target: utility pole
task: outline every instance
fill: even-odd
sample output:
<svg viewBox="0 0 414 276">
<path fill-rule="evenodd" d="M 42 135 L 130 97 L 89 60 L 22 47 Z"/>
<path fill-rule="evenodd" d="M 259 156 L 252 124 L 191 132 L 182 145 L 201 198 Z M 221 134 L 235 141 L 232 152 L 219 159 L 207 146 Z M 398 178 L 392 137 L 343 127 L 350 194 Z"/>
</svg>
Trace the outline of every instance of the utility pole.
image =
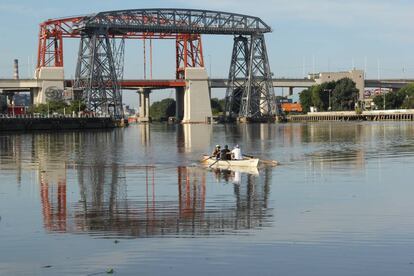
<svg viewBox="0 0 414 276">
<path fill-rule="evenodd" d="M 329 102 L 328 112 L 329 110 L 330 112 L 332 108 L 331 105 L 331 95 L 332 89 L 325 89 L 322 91 L 327 92 L 328 92 Z"/>
<path fill-rule="evenodd" d="M 212 78 L 211 73 L 212 64 L 211 63 L 211 55 L 210 54 L 208 55 L 209 61 L 209 77 Z"/>
</svg>

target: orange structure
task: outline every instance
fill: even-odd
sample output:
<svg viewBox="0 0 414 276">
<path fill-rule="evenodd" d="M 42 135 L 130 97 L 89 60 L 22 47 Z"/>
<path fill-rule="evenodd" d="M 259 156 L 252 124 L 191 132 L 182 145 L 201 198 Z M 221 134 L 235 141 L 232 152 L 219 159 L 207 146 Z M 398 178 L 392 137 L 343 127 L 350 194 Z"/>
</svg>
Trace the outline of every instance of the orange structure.
<svg viewBox="0 0 414 276">
<path fill-rule="evenodd" d="M 184 79 L 184 72 L 186 67 L 204 67 L 203 53 L 201 39 L 201 34 L 196 34 L 178 33 L 176 34 L 168 32 L 143 32 L 131 32 L 119 34 L 117 33 L 111 35 L 112 38 L 130 39 L 140 39 L 144 40 L 143 49 L 144 47 L 144 79 L 146 79 L 146 45 L 145 40 L 149 38 L 150 44 L 150 77 L 152 80 L 152 39 L 176 39 L 176 75 L 177 79 Z M 63 38 L 80 38 L 81 34 L 77 26 L 87 17 L 81 16 L 79 17 L 72 17 L 48 20 L 40 24 L 38 48 L 37 68 L 46 67 L 64 67 L 63 56 Z M 143 17 L 143 22 L 149 22 L 150 18 Z"/>
<path fill-rule="evenodd" d="M 302 107 L 300 103 L 282 103 L 281 105 L 283 112 L 288 112 L 288 113 L 292 112 L 296 112 L 301 113 L 303 111 Z"/>
</svg>

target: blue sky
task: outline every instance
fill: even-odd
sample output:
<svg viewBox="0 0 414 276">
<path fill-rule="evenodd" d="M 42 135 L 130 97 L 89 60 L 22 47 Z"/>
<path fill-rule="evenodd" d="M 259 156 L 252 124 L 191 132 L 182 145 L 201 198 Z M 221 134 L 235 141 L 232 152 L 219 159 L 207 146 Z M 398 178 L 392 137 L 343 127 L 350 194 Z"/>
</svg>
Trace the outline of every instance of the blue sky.
<svg viewBox="0 0 414 276">
<path fill-rule="evenodd" d="M 1 0 L 0 7 L 0 78 L 12 77 L 12 63 L 14 58 L 19 58 L 21 77 L 26 77 L 33 72 L 33 65 L 36 61 L 38 27 L 39 23 L 49 18 L 53 18 L 92 13 L 107 10 L 160 7 L 195 8 L 235 12 L 259 16 L 274 29 L 272 33 L 266 36 L 271 68 L 276 77 L 302 77 L 311 71 L 329 71 L 348 70 L 353 67 L 367 69 L 367 78 L 387 77 L 400 78 L 414 78 L 414 15 L 414 1 L 402 0 L 311 0 L 211 0 L 207 1 L 197 0 L 136 1 L 128 0 L 49 1 L 37 0 Z M 212 68 L 212 77 L 227 77 L 233 38 L 226 36 L 203 36 L 203 44 L 207 69 Z M 154 46 L 154 78 L 174 78 L 174 45 L 172 41 L 155 41 Z M 142 41 L 131 41 L 127 44 L 125 76 L 129 78 L 142 78 Z M 65 73 L 68 78 L 73 77 L 78 40 L 65 40 Z"/>
</svg>

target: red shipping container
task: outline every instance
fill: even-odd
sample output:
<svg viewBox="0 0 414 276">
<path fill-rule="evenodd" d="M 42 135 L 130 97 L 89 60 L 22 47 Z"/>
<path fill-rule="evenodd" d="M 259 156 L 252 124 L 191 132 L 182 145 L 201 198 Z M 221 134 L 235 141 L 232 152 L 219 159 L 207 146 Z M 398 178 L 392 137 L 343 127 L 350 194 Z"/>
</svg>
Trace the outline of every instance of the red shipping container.
<svg viewBox="0 0 414 276">
<path fill-rule="evenodd" d="M 8 114 L 11 115 L 22 115 L 26 113 L 26 110 L 24 106 L 15 106 L 13 107 L 9 106 L 8 109 Z"/>
</svg>

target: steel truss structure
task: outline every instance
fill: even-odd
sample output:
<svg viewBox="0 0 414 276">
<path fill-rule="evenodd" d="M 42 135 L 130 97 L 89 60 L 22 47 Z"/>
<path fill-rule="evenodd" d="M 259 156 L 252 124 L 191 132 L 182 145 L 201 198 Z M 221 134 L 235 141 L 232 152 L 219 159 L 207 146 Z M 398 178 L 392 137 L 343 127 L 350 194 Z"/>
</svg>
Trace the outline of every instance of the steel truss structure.
<svg viewBox="0 0 414 276">
<path fill-rule="evenodd" d="M 124 75 L 124 71 L 125 43 L 125 38 L 122 38 L 118 40 L 112 37 L 111 41 L 113 57 L 114 57 L 115 67 L 116 71 L 117 79 L 119 82 L 123 80 Z"/>
<path fill-rule="evenodd" d="M 39 40 L 38 47 L 38 51 L 37 68 L 54 66 L 55 67 L 63 67 L 63 38 L 74 37 L 79 37 L 79 33 L 73 29 L 73 26 L 83 20 L 83 17 L 71 17 L 62 19 L 49 20 L 40 24 Z"/>
<path fill-rule="evenodd" d="M 82 35 L 80 43 L 77 67 L 76 70 L 76 77 L 74 85 L 74 89 L 82 91 L 82 97 L 88 109 L 99 114 L 110 115 L 116 118 L 120 118 L 123 116 L 122 99 L 118 81 L 119 72 L 116 67 L 116 62 L 113 53 L 113 46 L 107 34 L 86 34 Z"/>
<path fill-rule="evenodd" d="M 231 118 L 235 118 L 239 116 L 241 108 L 242 101 L 242 97 L 244 93 L 246 86 L 248 78 L 249 51 L 248 38 L 242 36 L 238 36 L 234 38 L 234 42 L 231 62 L 230 65 L 229 75 L 228 79 L 229 81 L 226 93 L 225 104 L 225 113 L 226 117 Z"/>
<path fill-rule="evenodd" d="M 204 63 L 202 47 L 201 36 L 197 34 L 198 35 L 190 34 L 184 34 L 180 35 L 177 35 L 176 44 L 176 79 L 185 79 L 185 68 L 192 67 L 204 67 Z"/>
<path fill-rule="evenodd" d="M 271 32 L 271 28 L 259 18 L 240 14 L 215 11 L 187 9 L 138 9 L 134 10 L 125 10 L 101 12 L 80 22 L 79 27 L 88 29 L 106 27 L 111 31 L 132 32 L 179 33 L 210 34 L 228 34 L 226 35 L 238 34 L 251 35 L 251 34 Z"/>
<path fill-rule="evenodd" d="M 83 96 L 90 111 L 122 116 L 122 101 L 119 89 L 119 82 L 123 76 L 124 39 L 176 39 L 176 79 L 185 79 L 185 68 L 192 67 L 204 67 L 203 53 L 201 39 L 201 34 L 239 35 L 235 40 L 229 76 L 229 87 L 226 94 L 226 114 L 231 117 L 239 117 L 256 118 L 275 115 L 275 108 L 273 90 L 270 82 L 271 76 L 264 38 L 265 33 L 271 32 L 271 28 L 259 18 L 246 15 L 215 11 L 184 9 L 139 9 L 135 10 L 108 11 L 90 15 L 49 20 L 40 25 L 38 59 L 37 68 L 52 66 L 63 67 L 63 38 L 81 38 L 74 87 L 83 92 Z M 115 39 L 123 41 L 117 44 Z"/>
<path fill-rule="evenodd" d="M 229 84 L 226 93 L 226 97 L 225 112 L 227 119 L 241 118 L 254 119 L 270 119 L 277 115 L 277 107 L 272 84 L 272 74 L 270 70 L 269 62 L 266 49 L 265 40 L 263 34 L 257 34 L 249 37 L 239 36 L 234 38 L 234 43 L 231 63 L 229 73 Z"/>
</svg>

